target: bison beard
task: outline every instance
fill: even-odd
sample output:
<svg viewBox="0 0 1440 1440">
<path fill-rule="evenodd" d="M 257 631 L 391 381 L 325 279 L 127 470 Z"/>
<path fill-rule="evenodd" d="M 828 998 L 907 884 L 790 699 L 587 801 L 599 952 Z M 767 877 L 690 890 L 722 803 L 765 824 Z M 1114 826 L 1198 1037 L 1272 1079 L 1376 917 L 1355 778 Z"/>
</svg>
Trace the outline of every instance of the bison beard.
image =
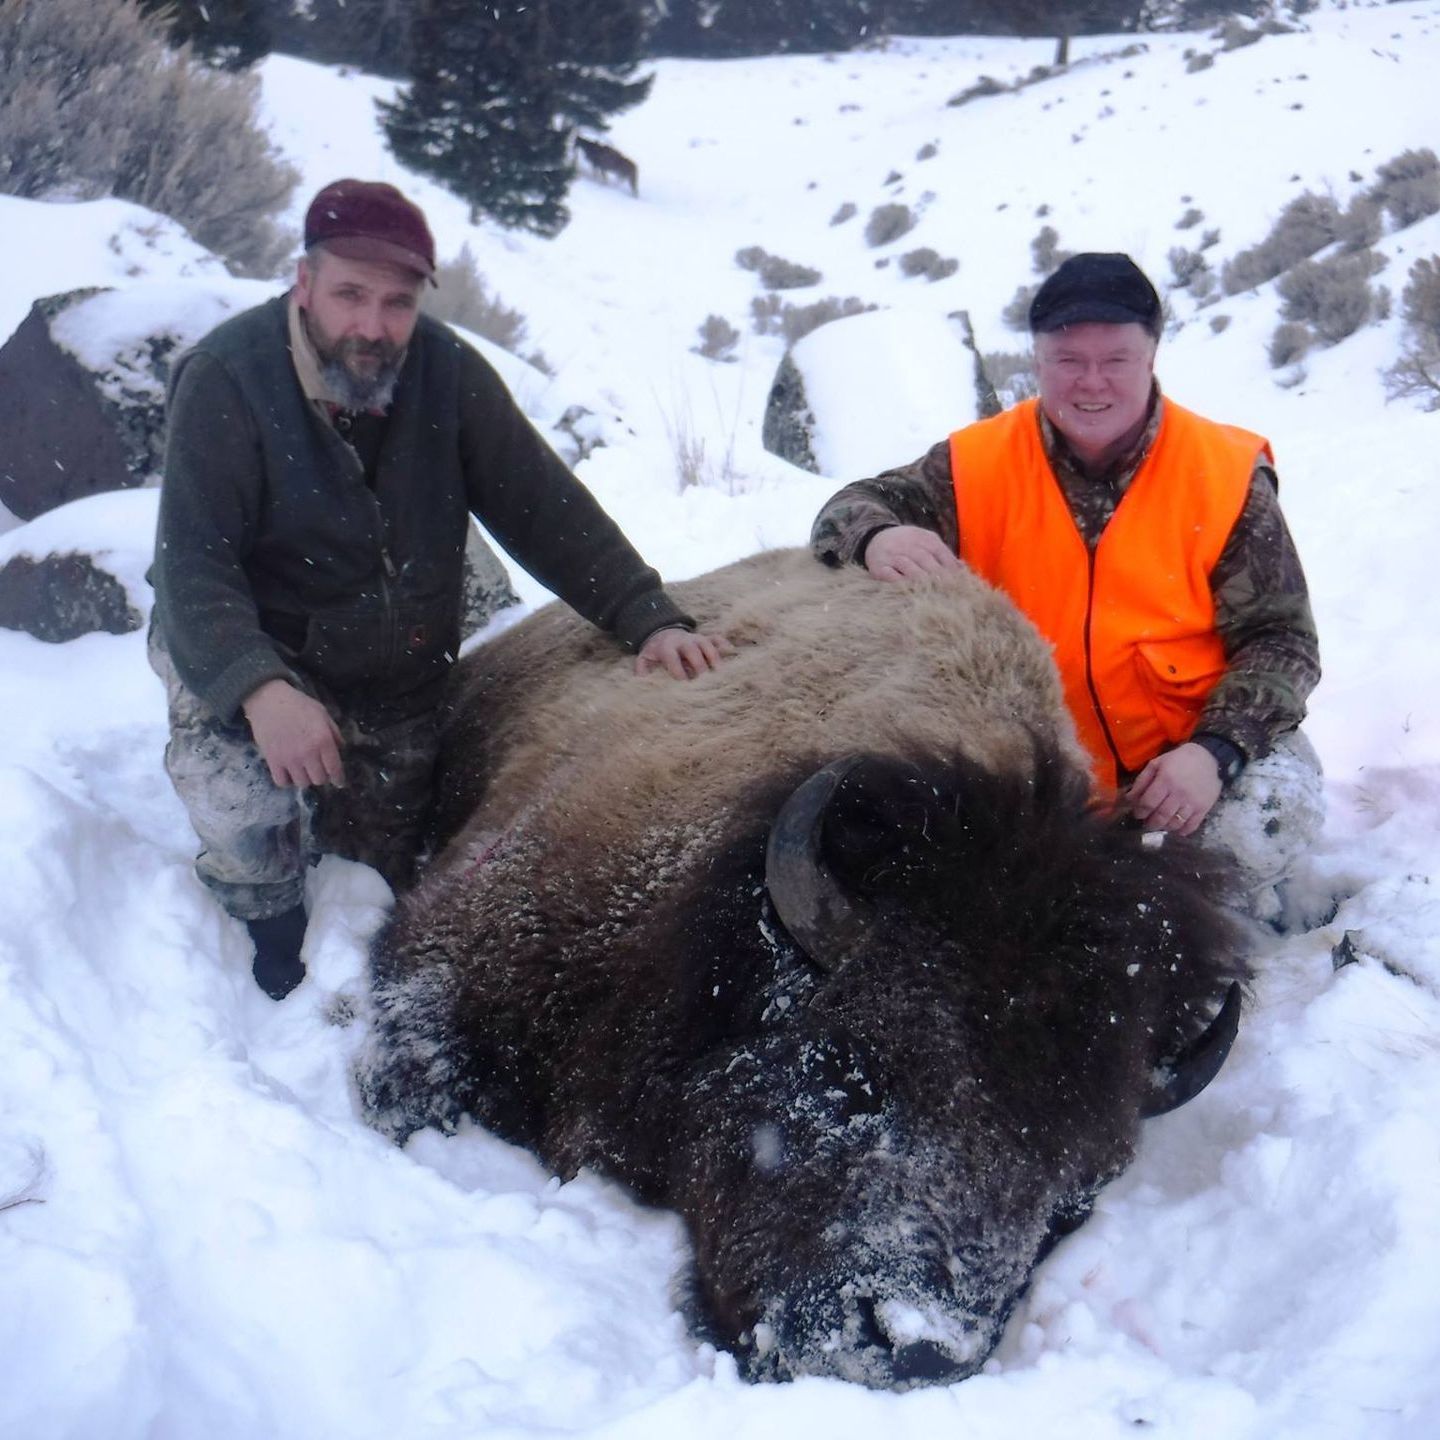
<svg viewBox="0 0 1440 1440">
<path fill-rule="evenodd" d="M 1198 1087 L 1223 1057 L 1224 1043 L 1196 1044 L 1215 1003 L 1244 972 L 1233 931 L 1214 901 L 1225 880 L 1202 851 L 1173 839 L 1153 850 L 1136 830 L 1095 808 L 1047 650 L 1010 605 L 968 574 L 894 587 L 822 568 L 800 552 L 773 552 L 675 588 L 691 610 L 727 630 L 740 652 L 718 672 L 687 684 L 638 683 L 581 623 L 552 607 L 509 632 L 464 663 L 442 758 L 442 815 L 453 837 L 375 945 L 373 1037 L 357 1074 L 367 1114 L 394 1137 L 468 1114 L 568 1176 L 586 1165 L 685 1217 L 695 1254 L 687 1304 L 695 1330 L 731 1350 L 753 1379 L 828 1375 L 888 1388 L 961 1379 L 983 1364 L 1040 1259 L 1129 1160 L 1142 1118 Z"/>
</svg>

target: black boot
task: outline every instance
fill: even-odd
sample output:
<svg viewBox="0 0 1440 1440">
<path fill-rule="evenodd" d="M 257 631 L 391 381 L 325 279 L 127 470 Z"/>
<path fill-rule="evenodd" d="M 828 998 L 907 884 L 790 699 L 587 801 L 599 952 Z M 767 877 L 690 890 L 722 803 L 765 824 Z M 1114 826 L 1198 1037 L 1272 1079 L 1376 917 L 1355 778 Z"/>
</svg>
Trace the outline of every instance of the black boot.
<svg viewBox="0 0 1440 1440">
<path fill-rule="evenodd" d="M 252 969 L 255 980 L 263 991 L 276 1001 L 282 1000 L 301 982 L 306 972 L 300 953 L 306 930 L 307 918 L 303 905 L 297 905 L 290 910 L 274 917 L 247 921 L 246 926 L 256 947 Z"/>
</svg>

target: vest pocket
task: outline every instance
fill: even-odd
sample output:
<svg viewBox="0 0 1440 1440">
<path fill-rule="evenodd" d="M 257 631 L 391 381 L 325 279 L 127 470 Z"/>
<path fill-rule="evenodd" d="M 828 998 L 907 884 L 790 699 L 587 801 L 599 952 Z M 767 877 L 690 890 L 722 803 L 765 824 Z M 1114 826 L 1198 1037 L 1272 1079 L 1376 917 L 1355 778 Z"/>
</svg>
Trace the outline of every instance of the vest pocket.
<svg viewBox="0 0 1440 1440">
<path fill-rule="evenodd" d="M 1149 700 L 1168 739 L 1173 742 L 1188 737 L 1211 691 L 1225 672 L 1223 651 L 1218 638 L 1212 634 L 1201 634 L 1156 641 L 1139 641 L 1135 647 L 1135 669 L 1141 688 Z"/>
</svg>

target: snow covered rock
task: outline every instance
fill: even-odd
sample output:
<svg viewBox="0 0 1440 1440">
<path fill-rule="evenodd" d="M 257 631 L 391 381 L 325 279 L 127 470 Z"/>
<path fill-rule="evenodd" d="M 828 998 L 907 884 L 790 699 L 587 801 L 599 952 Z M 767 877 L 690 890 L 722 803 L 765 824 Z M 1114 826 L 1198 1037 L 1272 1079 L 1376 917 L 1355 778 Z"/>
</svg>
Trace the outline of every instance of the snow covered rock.
<svg viewBox="0 0 1440 1440">
<path fill-rule="evenodd" d="M 270 288 L 260 283 L 230 280 L 149 282 L 120 289 L 81 289 L 36 300 L 27 317 L 0 350 L 0 388 L 7 397 L 6 443 L 0 467 L 0 500 L 14 516 L 26 521 L 67 502 L 98 493 L 158 483 L 163 445 L 165 387 L 171 358 L 232 312 L 265 297 Z"/>
<path fill-rule="evenodd" d="M 781 361 L 767 401 L 763 434 L 766 449 L 803 468 L 825 475 L 850 478 L 872 474 L 914 459 L 951 431 L 980 417 L 980 396 L 987 388 L 963 313 L 946 319 L 928 312 L 868 312 L 828 323 L 800 339 Z M 856 376 L 864 376 L 865 406 L 855 405 Z"/>
</svg>

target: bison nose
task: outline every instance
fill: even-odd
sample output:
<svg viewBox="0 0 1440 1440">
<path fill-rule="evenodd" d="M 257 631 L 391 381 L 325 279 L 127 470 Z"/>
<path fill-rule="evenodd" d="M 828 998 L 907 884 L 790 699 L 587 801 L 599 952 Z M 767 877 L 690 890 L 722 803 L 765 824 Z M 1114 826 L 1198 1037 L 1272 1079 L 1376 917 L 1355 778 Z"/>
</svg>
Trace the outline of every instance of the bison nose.
<svg viewBox="0 0 1440 1440">
<path fill-rule="evenodd" d="M 896 1347 L 892 1352 L 891 1371 L 895 1386 L 941 1385 L 955 1383 L 974 1373 L 974 1365 L 957 1363 L 956 1357 L 932 1341 L 918 1341 Z"/>
</svg>

